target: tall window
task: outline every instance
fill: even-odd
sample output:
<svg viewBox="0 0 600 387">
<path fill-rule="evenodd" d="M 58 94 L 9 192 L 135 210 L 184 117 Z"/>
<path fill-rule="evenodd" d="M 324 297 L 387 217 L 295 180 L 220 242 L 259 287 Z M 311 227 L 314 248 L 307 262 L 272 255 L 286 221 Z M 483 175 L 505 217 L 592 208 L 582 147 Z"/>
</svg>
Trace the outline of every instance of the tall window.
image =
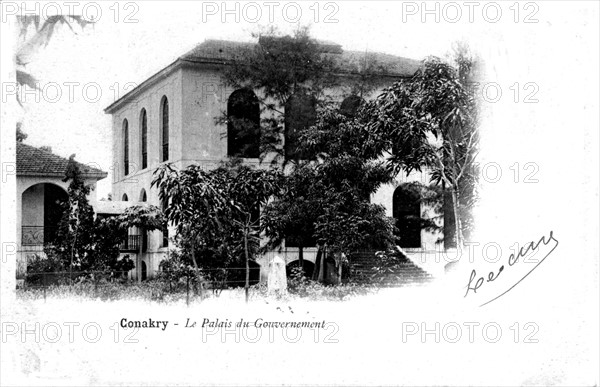
<svg viewBox="0 0 600 387">
<path fill-rule="evenodd" d="M 147 168 L 147 113 L 145 109 L 142 109 L 140 116 L 141 138 L 141 163 L 142 169 Z"/>
<path fill-rule="evenodd" d="M 161 156 L 162 154 L 161 161 L 167 161 L 169 158 L 169 105 L 167 97 L 163 96 L 161 103 L 160 115 L 161 119 Z"/>
<path fill-rule="evenodd" d="M 227 155 L 245 158 L 258 158 L 260 155 L 260 110 L 258 98 L 252 90 L 246 88 L 236 90 L 229 96 L 227 108 Z"/>
<path fill-rule="evenodd" d="M 128 197 L 127 194 L 124 193 L 122 196 L 122 201 L 128 201 Z"/>
<path fill-rule="evenodd" d="M 141 192 L 140 193 L 140 197 L 139 201 L 142 202 L 147 202 L 147 195 L 145 189 L 142 188 Z"/>
<path fill-rule="evenodd" d="M 393 198 L 393 216 L 396 222 L 397 231 L 396 232 L 397 244 L 402 247 L 417 248 L 421 248 L 421 218 L 420 199 L 419 194 L 414 192 L 404 186 L 400 186 L 394 191 Z"/>
<path fill-rule="evenodd" d="M 123 122 L 123 127 L 122 131 L 123 135 L 123 154 L 124 174 L 125 176 L 129 174 L 129 139 L 128 122 L 126 118 Z"/>
<path fill-rule="evenodd" d="M 285 136 L 284 150 L 286 159 L 296 159 L 304 156 L 297 150 L 297 141 L 301 131 L 315 124 L 316 118 L 316 98 L 305 94 L 296 93 L 289 98 L 285 105 L 285 129 L 284 138 Z"/>
</svg>

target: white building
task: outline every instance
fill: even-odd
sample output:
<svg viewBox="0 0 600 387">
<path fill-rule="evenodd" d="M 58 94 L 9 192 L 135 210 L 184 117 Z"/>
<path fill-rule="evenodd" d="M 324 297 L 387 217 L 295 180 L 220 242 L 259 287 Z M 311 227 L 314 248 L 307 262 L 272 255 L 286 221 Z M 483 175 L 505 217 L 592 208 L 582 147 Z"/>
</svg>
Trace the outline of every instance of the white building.
<svg viewBox="0 0 600 387">
<path fill-rule="evenodd" d="M 232 109 L 229 103 L 233 100 L 257 98 L 253 92 L 246 89 L 232 90 L 225 86 L 222 77 L 222 72 L 237 51 L 249 49 L 253 44 L 225 41 L 207 40 L 143 82 L 104 110 L 112 115 L 113 153 L 116 168 L 112 188 L 113 200 L 147 202 L 161 207 L 157 192 L 151 185 L 154 170 L 162 163 L 171 162 L 180 170 L 195 162 L 210 168 L 215 167 L 240 145 L 232 142 L 233 136 L 223 136 L 228 128 L 215 124 L 215 118 Z M 388 210 L 388 216 L 411 213 L 427 216 L 428 209 L 418 203 L 401 202 L 406 196 L 398 186 L 403 182 L 415 180 L 426 182 L 428 176 L 418 173 L 410 176 L 399 176 L 398 183 L 381 188 L 372 198 L 373 202 L 383 204 Z M 381 88 L 396 80 L 412 76 L 419 66 L 419 61 L 383 54 L 369 54 L 387 67 L 386 73 L 381 75 Z M 154 232 L 149 235 L 142 259 L 150 277 L 154 274 L 171 247 L 168 238 L 160 232 Z M 414 256 L 434 253 L 439 236 L 418 229 L 410 231 L 404 246 L 409 254 Z M 323 52 L 338 61 L 349 75 L 366 58 L 365 53 L 342 50 L 341 46 L 329 43 L 322 45 Z M 288 264 L 298 259 L 298 248 L 284 246 L 282 254 Z M 244 163 L 259 164 L 258 155 L 251 151 L 244 155 Z M 272 253 L 257 260 L 264 273 Z M 304 252 L 304 259 L 314 263 L 316 248 Z M 256 109 L 248 118 L 261 120 L 257 102 Z M 341 89 L 337 96 L 341 104 L 346 96 Z"/>
</svg>

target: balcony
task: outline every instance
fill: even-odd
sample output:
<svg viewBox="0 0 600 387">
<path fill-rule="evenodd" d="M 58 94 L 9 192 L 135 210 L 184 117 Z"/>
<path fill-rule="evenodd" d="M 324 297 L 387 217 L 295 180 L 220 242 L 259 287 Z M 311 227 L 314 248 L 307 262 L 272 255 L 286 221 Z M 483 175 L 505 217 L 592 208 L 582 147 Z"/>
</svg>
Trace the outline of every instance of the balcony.
<svg viewBox="0 0 600 387">
<path fill-rule="evenodd" d="M 54 238 L 56 234 L 57 227 L 31 226 L 22 226 L 21 235 L 21 246 L 43 246 L 49 244 Z"/>
<path fill-rule="evenodd" d="M 120 250 L 126 252 L 139 252 L 140 248 L 140 243 L 144 253 L 147 249 L 147 239 L 146 235 L 128 235 L 124 241 L 119 247 Z"/>
</svg>

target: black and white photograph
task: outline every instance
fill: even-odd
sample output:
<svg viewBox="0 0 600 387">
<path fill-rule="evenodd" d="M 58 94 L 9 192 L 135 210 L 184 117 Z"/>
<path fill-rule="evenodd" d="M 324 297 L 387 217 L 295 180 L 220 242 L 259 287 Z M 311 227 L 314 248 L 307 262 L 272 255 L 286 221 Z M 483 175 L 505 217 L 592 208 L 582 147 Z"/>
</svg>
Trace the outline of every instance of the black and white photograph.
<svg viewBox="0 0 600 387">
<path fill-rule="evenodd" d="M 0 2 L 1 165 L 0 218 L 0 386 L 598 386 L 600 379 L 599 207 L 600 55 L 600 3 L 593 1 L 4 1 Z"/>
</svg>

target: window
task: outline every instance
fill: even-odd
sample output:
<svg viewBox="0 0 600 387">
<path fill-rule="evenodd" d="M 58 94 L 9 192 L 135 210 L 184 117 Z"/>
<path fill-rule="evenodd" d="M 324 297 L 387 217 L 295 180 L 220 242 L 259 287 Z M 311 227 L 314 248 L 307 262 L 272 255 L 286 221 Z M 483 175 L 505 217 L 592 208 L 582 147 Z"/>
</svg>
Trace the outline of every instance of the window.
<svg viewBox="0 0 600 387">
<path fill-rule="evenodd" d="M 140 197 L 139 201 L 142 202 L 147 202 L 147 195 L 145 189 L 142 189 L 140 193 Z"/>
<path fill-rule="evenodd" d="M 129 139 L 128 122 L 126 118 L 123 122 L 123 126 L 122 130 L 123 136 L 123 156 L 124 172 L 124 176 L 128 175 L 129 173 Z"/>
<path fill-rule="evenodd" d="M 284 139 L 285 137 L 284 150 L 286 159 L 297 159 L 301 157 L 306 157 L 300 153 L 297 149 L 297 139 L 301 131 L 315 124 L 316 118 L 316 98 L 305 94 L 296 93 L 289 98 L 285 105 L 285 122 Z"/>
<path fill-rule="evenodd" d="M 142 169 L 146 169 L 148 164 L 147 161 L 147 113 L 145 109 L 142 109 L 140 116 L 141 140 L 141 163 Z"/>
<path fill-rule="evenodd" d="M 358 110 L 364 101 L 362 98 L 356 95 L 350 95 L 341 102 L 340 108 L 340 112 L 344 115 L 348 117 L 355 117 Z"/>
<path fill-rule="evenodd" d="M 252 90 L 244 88 L 234 91 L 229 97 L 227 107 L 227 155 L 230 156 L 246 158 L 258 158 L 260 155 L 260 110 L 258 98 Z"/>
<path fill-rule="evenodd" d="M 421 248 L 421 218 L 420 199 L 419 194 L 410 190 L 406 186 L 402 185 L 394 190 L 393 199 L 393 216 L 395 220 L 397 229 L 396 236 L 398 245 L 402 247 L 413 248 Z"/>
<path fill-rule="evenodd" d="M 163 96 L 161 103 L 160 113 L 161 121 L 161 156 L 162 154 L 161 161 L 165 161 L 169 160 L 169 105 L 167 97 Z"/>
<path fill-rule="evenodd" d="M 123 194 L 122 199 L 122 201 L 128 201 L 128 197 L 127 194 Z"/>
</svg>

